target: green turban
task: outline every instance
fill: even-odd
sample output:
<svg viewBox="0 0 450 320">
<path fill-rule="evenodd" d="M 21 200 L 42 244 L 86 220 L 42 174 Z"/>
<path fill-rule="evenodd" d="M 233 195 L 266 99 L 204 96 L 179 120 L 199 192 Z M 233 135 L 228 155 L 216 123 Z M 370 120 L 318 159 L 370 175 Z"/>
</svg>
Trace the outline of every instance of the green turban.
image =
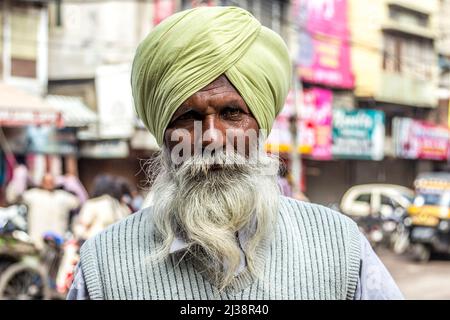
<svg viewBox="0 0 450 320">
<path fill-rule="evenodd" d="M 237 7 L 201 7 L 174 14 L 155 27 L 139 46 L 133 62 L 131 81 L 136 111 L 147 128 L 155 137 L 160 147 L 163 143 L 164 133 L 174 113 L 186 99 L 212 82 L 224 73 L 241 95 L 259 124 L 260 129 L 270 132 L 275 118 L 281 110 L 289 90 L 292 70 L 288 50 L 282 38 L 271 30 L 263 26 L 247 11 Z"/>
</svg>

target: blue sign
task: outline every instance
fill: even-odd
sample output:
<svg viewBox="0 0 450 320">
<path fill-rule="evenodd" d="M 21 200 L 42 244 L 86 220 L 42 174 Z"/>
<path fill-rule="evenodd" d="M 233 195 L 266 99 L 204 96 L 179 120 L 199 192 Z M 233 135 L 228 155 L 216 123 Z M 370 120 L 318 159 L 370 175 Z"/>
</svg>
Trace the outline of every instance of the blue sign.
<svg viewBox="0 0 450 320">
<path fill-rule="evenodd" d="M 385 118 L 384 113 L 380 111 L 367 109 L 348 110 L 340 109 L 335 109 L 333 112 L 333 141 L 332 152 L 334 158 L 345 159 L 380 160 L 384 159 Z"/>
</svg>

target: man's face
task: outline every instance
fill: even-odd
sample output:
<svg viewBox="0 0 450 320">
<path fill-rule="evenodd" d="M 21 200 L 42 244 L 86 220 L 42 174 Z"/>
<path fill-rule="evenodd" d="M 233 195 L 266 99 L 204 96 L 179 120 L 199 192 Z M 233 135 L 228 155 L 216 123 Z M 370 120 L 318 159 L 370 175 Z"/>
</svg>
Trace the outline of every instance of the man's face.
<svg viewBox="0 0 450 320">
<path fill-rule="evenodd" d="M 187 143 L 190 143 L 191 155 L 195 149 L 196 144 L 201 146 L 202 150 L 208 146 L 217 149 L 221 147 L 224 151 L 227 146 L 232 146 L 237 152 L 238 139 L 243 139 L 245 146 L 244 154 L 248 155 L 251 136 L 247 134 L 250 132 L 257 136 L 259 127 L 257 121 L 251 113 L 244 100 L 226 77 L 223 75 L 187 99 L 177 110 L 174 114 L 165 133 L 164 140 L 166 147 L 171 151 L 181 141 L 173 138 L 173 133 L 181 128 L 185 132 L 189 133 Z M 201 130 L 200 135 L 195 129 L 195 123 Z"/>
<path fill-rule="evenodd" d="M 51 191 L 54 189 L 54 180 L 52 175 L 48 174 L 47 174 L 43 177 L 41 187 L 46 190 Z"/>
</svg>

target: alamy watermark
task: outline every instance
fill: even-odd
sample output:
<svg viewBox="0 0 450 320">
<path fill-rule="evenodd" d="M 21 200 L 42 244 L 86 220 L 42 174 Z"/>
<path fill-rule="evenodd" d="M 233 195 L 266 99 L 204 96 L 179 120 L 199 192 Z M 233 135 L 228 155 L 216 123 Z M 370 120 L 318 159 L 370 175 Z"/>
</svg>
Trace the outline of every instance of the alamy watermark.
<svg viewBox="0 0 450 320">
<path fill-rule="evenodd" d="M 251 129 L 229 129 L 225 130 L 225 135 L 219 130 L 214 128 L 203 131 L 202 126 L 202 121 L 195 121 L 193 132 L 186 129 L 177 129 L 171 132 L 169 139 L 171 143 L 175 143 L 171 149 L 170 154 L 171 161 L 174 166 L 180 165 L 189 159 L 195 163 L 196 159 L 203 164 L 226 166 L 253 165 L 259 165 L 263 170 L 262 174 L 273 175 L 278 168 L 274 169 L 272 164 L 264 167 L 265 162 L 269 158 L 265 149 L 265 142 L 267 138 L 267 131 L 262 129 L 257 130 Z M 270 158 L 279 158 L 279 150 L 276 146 L 270 150 Z M 280 132 L 275 130 L 270 134 L 276 139 Z"/>
</svg>

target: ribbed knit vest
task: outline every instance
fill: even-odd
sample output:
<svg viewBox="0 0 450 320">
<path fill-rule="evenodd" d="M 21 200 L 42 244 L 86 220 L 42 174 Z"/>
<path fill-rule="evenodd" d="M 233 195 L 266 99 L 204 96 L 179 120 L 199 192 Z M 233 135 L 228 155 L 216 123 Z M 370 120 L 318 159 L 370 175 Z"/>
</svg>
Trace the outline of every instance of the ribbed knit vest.
<svg viewBox="0 0 450 320">
<path fill-rule="evenodd" d="M 212 279 L 195 259 L 179 259 L 176 255 L 159 262 L 149 258 L 151 252 L 159 245 L 158 238 L 153 231 L 151 219 L 151 208 L 144 209 L 110 227 L 85 243 L 81 249 L 81 265 L 90 298 L 95 299 L 248 299 L 256 300 L 267 299 L 352 299 L 355 293 L 359 275 L 360 259 L 360 237 L 358 228 L 352 220 L 327 208 L 282 197 L 276 229 L 272 237 L 258 248 L 255 263 L 261 272 L 259 277 L 255 277 L 247 270 L 240 272 L 225 290 L 219 292 Z"/>
</svg>

